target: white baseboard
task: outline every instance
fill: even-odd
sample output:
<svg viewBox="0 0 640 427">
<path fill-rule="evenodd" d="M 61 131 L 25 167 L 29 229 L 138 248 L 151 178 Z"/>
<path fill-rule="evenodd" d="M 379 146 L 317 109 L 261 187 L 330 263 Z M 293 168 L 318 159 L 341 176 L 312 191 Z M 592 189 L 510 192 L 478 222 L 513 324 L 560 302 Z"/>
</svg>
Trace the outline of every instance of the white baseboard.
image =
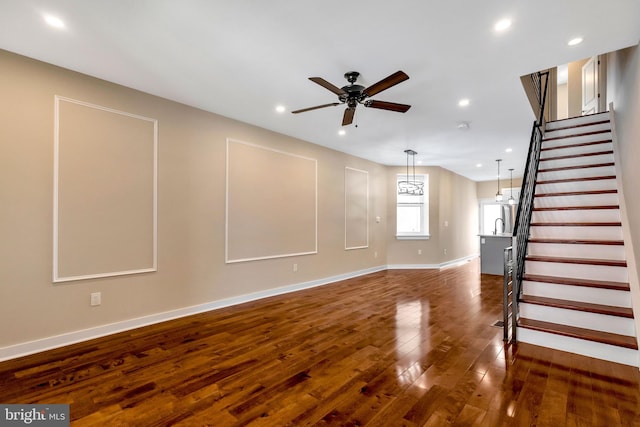
<svg viewBox="0 0 640 427">
<path fill-rule="evenodd" d="M 26 342 L 0 348 L 0 362 L 65 346 L 109 335 L 191 315 L 240 304 L 265 298 L 320 286 L 388 269 L 388 266 L 384 265 L 315 280 L 267 290 L 183 308 L 99 326 Z"/>
<path fill-rule="evenodd" d="M 442 263 L 436 264 L 396 264 L 388 265 L 387 269 L 391 270 L 396 269 L 440 269 L 460 265 L 470 261 L 479 257 L 479 254 L 475 254 L 453 260 L 446 261 Z"/>
</svg>

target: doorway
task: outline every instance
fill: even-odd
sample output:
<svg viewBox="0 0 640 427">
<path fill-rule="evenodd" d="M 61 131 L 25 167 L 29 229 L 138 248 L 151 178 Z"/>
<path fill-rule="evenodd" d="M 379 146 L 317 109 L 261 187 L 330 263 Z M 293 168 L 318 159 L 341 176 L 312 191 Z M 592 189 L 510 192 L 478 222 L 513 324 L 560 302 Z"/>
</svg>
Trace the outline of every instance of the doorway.
<svg viewBox="0 0 640 427">
<path fill-rule="evenodd" d="M 607 111 L 606 102 L 606 55 L 600 55 L 557 66 L 556 111 L 556 116 L 558 120 Z"/>
</svg>

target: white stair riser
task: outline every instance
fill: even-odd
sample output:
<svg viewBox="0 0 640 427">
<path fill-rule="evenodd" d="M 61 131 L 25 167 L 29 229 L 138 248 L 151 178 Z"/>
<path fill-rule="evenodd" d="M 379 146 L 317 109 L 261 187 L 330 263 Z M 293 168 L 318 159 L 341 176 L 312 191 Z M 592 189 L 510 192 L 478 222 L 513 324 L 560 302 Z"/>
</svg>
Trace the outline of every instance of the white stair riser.
<svg viewBox="0 0 640 427">
<path fill-rule="evenodd" d="M 541 211 L 532 211 L 532 222 L 536 223 L 540 222 L 563 223 L 578 222 L 582 223 L 587 222 L 620 222 L 621 218 L 619 209 L 586 209 L 582 210 L 563 210 Z"/>
<path fill-rule="evenodd" d="M 578 258 L 604 259 L 609 260 L 625 260 L 625 250 L 623 245 L 603 245 L 581 244 L 566 244 L 544 243 L 530 243 L 528 245 L 528 255 L 537 255 L 557 257 Z"/>
<path fill-rule="evenodd" d="M 618 193 L 605 193 L 603 194 L 595 194 L 583 195 L 585 194 L 573 195 L 552 196 L 542 197 L 538 196 L 534 198 L 534 207 L 544 208 L 553 207 L 584 206 L 600 206 L 619 205 Z"/>
<path fill-rule="evenodd" d="M 525 270 L 527 274 L 592 280 L 596 280 L 620 282 L 628 282 L 628 273 L 626 267 L 606 266 L 600 265 L 582 264 L 560 263 L 553 262 L 533 261 L 527 260 L 525 263 Z"/>
<path fill-rule="evenodd" d="M 579 166 L 599 164 L 609 163 L 614 162 L 613 154 L 601 154 L 599 155 L 572 157 L 553 160 L 545 159 L 541 159 L 539 165 L 539 170 L 545 170 L 557 168 L 561 168 Z"/>
<path fill-rule="evenodd" d="M 631 295 L 629 291 L 623 291 L 617 290 L 558 284 L 530 281 L 526 279 L 523 283 L 523 293 L 527 295 L 577 301 L 581 302 L 623 307 L 631 307 Z"/>
<path fill-rule="evenodd" d="M 556 183 L 544 184 L 538 183 L 536 186 L 536 194 L 540 194 L 575 191 L 593 191 L 612 190 L 617 188 L 617 184 L 615 179 L 601 179 L 603 180 L 577 181 Z"/>
<path fill-rule="evenodd" d="M 518 341 L 555 349 L 572 353 L 623 364 L 636 367 L 639 367 L 639 355 L 638 350 L 629 349 L 595 342 L 582 340 L 533 330 L 525 328 L 518 328 L 517 333 Z"/>
<path fill-rule="evenodd" d="M 530 236 L 536 238 L 583 239 L 614 240 L 623 240 L 622 228 L 619 226 L 532 226 L 530 229 Z"/>
<path fill-rule="evenodd" d="M 555 139 L 551 139 L 552 137 L 548 135 L 544 139 L 541 144 L 541 148 L 549 148 L 565 146 L 570 145 L 580 144 L 603 141 L 607 141 L 612 139 L 612 132 L 604 132 L 602 133 L 583 135 L 571 136 L 563 138 Z"/>
<path fill-rule="evenodd" d="M 619 317 L 568 309 L 545 306 L 535 304 L 521 303 L 519 307 L 520 316 L 528 319 L 537 320 L 576 327 L 630 336 L 635 336 L 635 326 L 634 319 Z"/>
<path fill-rule="evenodd" d="M 570 118 L 556 121 L 548 122 L 546 126 L 547 131 L 560 128 L 570 127 L 584 125 L 609 120 L 609 113 L 603 113 L 601 114 L 596 114 L 580 116 Z"/>
<path fill-rule="evenodd" d="M 612 150 L 613 148 L 612 142 L 605 142 L 603 143 L 594 144 L 588 145 L 583 145 L 575 147 L 568 145 L 564 145 L 554 149 L 541 151 L 541 159 L 545 159 L 551 157 L 563 156 L 568 155 L 580 155 L 604 151 Z M 546 148 L 552 148 L 550 147 L 543 147 Z"/>
<path fill-rule="evenodd" d="M 566 170 L 547 172 L 538 172 L 537 177 L 537 181 L 542 181 L 558 179 L 567 179 L 591 177 L 616 175 L 616 172 L 614 166 L 605 166 L 603 167 L 599 167 L 585 168 Z"/>
<path fill-rule="evenodd" d="M 580 134 L 590 133 L 602 131 L 610 131 L 611 125 L 607 122 L 605 123 L 600 123 L 592 124 L 587 126 L 573 127 L 569 127 L 557 129 L 551 129 L 547 127 L 545 134 L 545 139 L 571 135 Z"/>
</svg>

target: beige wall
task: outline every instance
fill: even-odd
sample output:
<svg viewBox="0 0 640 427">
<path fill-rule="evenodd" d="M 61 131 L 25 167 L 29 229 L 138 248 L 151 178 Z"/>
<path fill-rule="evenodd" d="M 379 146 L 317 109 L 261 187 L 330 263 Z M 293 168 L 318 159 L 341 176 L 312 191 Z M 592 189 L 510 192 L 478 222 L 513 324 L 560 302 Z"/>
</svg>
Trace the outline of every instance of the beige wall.
<svg viewBox="0 0 640 427">
<path fill-rule="evenodd" d="M 560 120 L 568 118 L 568 85 L 569 84 L 566 83 L 557 85 L 557 106 L 556 119 Z"/>
<path fill-rule="evenodd" d="M 567 88 L 568 110 L 568 117 L 576 117 L 582 115 L 582 66 L 590 59 L 588 58 L 574 62 L 568 64 L 568 77 Z"/>
<path fill-rule="evenodd" d="M 0 347 L 238 296 L 374 268 L 386 264 L 386 228 L 374 220 L 376 215 L 384 216 L 386 211 L 386 167 L 256 127 L 12 54 L 0 50 L 0 91 L 3 95 L 0 116 L 0 309 Z M 53 226 L 53 170 L 54 98 L 55 94 L 157 119 L 159 124 L 158 205 L 158 272 L 52 284 Z M 318 254 L 225 265 L 225 157 L 227 137 L 318 159 Z M 369 171 L 370 235 L 368 248 L 345 251 L 344 214 L 344 186 L 345 166 Z M 90 292 L 102 292 L 102 306 L 92 308 L 89 303 Z M 286 205 L 273 203 L 272 209 L 287 209 Z M 294 262 L 299 270 L 293 273 Z"/>
<path fill-rule="evenodd" d="M 478 202 L 475 182 L 440 167 L 416 167 L 416 173 L 429 174 L 429 224 L 430 238 L 426 240 L 398 240 L 395 235 L 396 207 L 394 203 L 396 176 L 406 171 L 401 167 L 388 167 L 388 187 L 387 196 L 389 200 L 387 216 L 388 220 L 388 233 L 387 259 L 389 265 L 415 265 L 415 266 L 440 264 L 479 254 L 477 242 L 478 218 Z"/>
<path fill-rule="evenodd" d="M 0 105 L 0 322 L 4 326 L 0 335 L 0 357 L 3 347 L 38 345 L 39 340 L 56 340 L 58 336 L 91 336 L 96 331 L 110 332 L 111 325 L 130 325 L 141 319 L 165 319 L 168 313 L 249 295 L 267 295 L 282 287 L 314 282 L 398 264 L 435 265 L 477 254 L 477 200 L 475 183 L 441 168 L 428 168 L 431 189 L 430 224 L 432 239 L 425 241 L 396 241 L 395 236 L 395 168 L 391 168 L 220 116 L 0 50 L 0 90 L 4 97 Z M 53 228 L 54 96 L 58 95 L 158 120 L 158 268 L 156 272 L 53 283 Z M 225 264 L 225 219 L 226 145 L 227 137 L 318 160 L 318 250 L 316 254 Z M 345 250 L 345 166 L 369 172 L 369 246 L 363 249 Z M 96 308 L 89 305 L 91 292 L 102 292 L 102 304 Z M 275 202 L 272 209 L 287 209 Z M 422 256 L 416 256 L 418 247 L 424 248 Z M 119 176 L 120 182 L 128 180 L 126 176 Z"/>
<path fill-rule="evenodd" d="M 636 264 L 640 265 L 640 199 L 637 195 L 637 186 L 640 181 L 640 169 L 638 165 L 640 157 L 640 98 L 640 49 L 636 46 L 608 54 L 608 81 L 607 94 L 609 102 L 613 103 L 615 118 L 617 140 L 621 163 L 620 167 L 629 223 L 632 234 L 633 244 L 636 249 Z"/>
<path fill-rule="evenodd" d="M 476 183 L 477 190 L 477 195 L 478 199 L 494 199 L 498 188 L 498 184 L 497 180 L 493 180 L 489 181 L 481 181 Z M 500 181 L 500 189 L 510 188 L 511 183 L 509 179 L 506 180 L 502 179 Z M 522 178 L 517 178 L 513 177 L 513 188 L 520 188 L 522 184 Z M 506 200 L 511 194 L 503 194 Z"/>
</svg>

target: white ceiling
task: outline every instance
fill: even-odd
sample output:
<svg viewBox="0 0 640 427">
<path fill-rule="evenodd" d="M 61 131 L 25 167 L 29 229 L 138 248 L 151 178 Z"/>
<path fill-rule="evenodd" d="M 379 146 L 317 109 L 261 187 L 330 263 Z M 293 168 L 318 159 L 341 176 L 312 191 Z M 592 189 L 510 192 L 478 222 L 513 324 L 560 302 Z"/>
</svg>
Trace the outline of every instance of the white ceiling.
<svg viewBox="0 0 640 427">
<path fill-rule="evenodd" d="M 502 171 L 515 167 L 514 177 L 522 174 L 533 116 L 519 79 L 521 75 L 637 44 L 640 39 L 640 0 L 456 0 L 440 1 L 408 0 L 322 0 L 0 0 L 0 44 L 1 48 L 315 143 L 387 165 L 405 165 L 405 148 L 417 150 L 416 160 L 426 165 L 439 165 L 476 181 L 496 179 L 496 158 L 503 158 Z M 411 78 L 371 98 L 413 105 L 406 114 L 358 107 L 354 122 L 343 136 L 338 136 L 344 105 L 293 115 L 289 111 L 336 101 L 337 96 L 307 79 L 318 75 L 339 87 L 346 84 L 343 73 L 354 70 L 362 73 L 358 83 L 367 86 L 401 69 Z M 67 24 L 61 31 L 44 24 L 44 14 L 56 15 Z M 502 18 L 511 18 L 513 25 L 501 34 L 494 31 L 493 25 Z M 578 36 L 585 38 L 582 44 L 569 48 L 567 41 Z M 461 98 L 469 98 L 470 106 L 461 109 L 457 104 Z M 278 103 L 288 108 L 284 114 L 274 111 Z M 456 128 L 464 120 L 471 125 L 466 131 Z"/>
</svg>

